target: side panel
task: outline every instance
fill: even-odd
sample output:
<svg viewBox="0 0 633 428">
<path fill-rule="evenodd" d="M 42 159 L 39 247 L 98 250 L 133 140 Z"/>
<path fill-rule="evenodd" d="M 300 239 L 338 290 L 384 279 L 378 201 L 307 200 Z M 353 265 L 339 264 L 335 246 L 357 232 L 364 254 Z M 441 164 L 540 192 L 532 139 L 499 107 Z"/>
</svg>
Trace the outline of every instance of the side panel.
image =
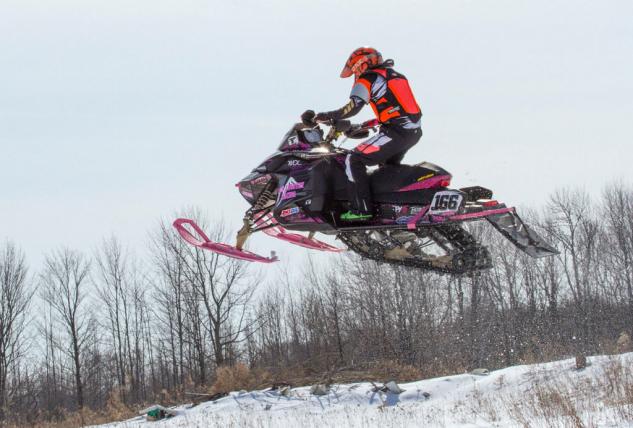
<svg viewBox="0 0 633 428">
<path fill-rule="evenodd" d="M 332 226 L 327 223 L 320 214 L 316 214 L 311 211 L 313 193 L 312 190 L 312 178 L 311 171 L 307 169 L 297 169 L 279 183 L 277 199 L 273 214 L 277 222 L 290 230 L 311 231 L 318 231 L 331 230 Z"/>
</svg>

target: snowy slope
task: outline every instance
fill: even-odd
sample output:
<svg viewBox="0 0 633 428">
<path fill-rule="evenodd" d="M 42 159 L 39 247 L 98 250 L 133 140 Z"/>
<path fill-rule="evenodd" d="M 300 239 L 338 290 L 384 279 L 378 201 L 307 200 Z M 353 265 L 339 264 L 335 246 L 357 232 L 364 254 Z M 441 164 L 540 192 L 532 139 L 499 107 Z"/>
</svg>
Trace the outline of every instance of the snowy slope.
<svg viewBox="0 0 633 428">
<path fill-rule="evenodd" d="M 579 426 L 633 427 L 633 408 L 615 402 L 620 393 L 613 389 L 613 379 L 631 382 L 630 374 L 633 357 L 632 353 L 611 357 L 602 356 L 589 358 L 589 367 L 576 372 L 574 359 L 544 364 L 516 366 L 492 372 L 486 376 L 467 374 L 424 380 L 400 385 L 405 391 L 400 394 L 372 392 L 372 383 L 362 383 L 334 385 L 328 395 L 319 397 L 310 394 L 310 387 L 294 388 L 287 398 L 274 391 L 233 392 L 229 396 L 214 402 L 203 403 L 193 408 L 178 407 L 178 416 L 159 422 L 145 422 L 142 417 L 102 426 L 112 428 L 149 426 L 164 427 L 364 427 L 372 426 L 417 427 L 423 426 L 440 427 Z M 426 399 L 424 392 L 431 394 Z"/>
</svg>

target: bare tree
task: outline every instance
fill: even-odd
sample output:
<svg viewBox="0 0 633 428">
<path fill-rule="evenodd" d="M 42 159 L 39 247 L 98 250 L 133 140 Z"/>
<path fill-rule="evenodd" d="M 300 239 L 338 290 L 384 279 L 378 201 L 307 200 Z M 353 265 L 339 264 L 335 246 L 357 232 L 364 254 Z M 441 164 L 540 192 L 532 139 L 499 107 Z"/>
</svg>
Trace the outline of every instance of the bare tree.
<svg viewBox="0 0 633 428">
<path fill-rule="evenodd" d="M 593 283 L 597 261 L 597 252 L 601 228 L 592 214 L 592 203 L 588 195 L 581 191 L 573 191 L 564 189 L 558 191 L 551 197 L 549 207 L 551 212 L 555 219 L 552 229 L 552 233 L 561 245 L 562 251 L 561 257 L 566 280 L 570 290 L 577 309 L 576 316 L 578 327 L 577 334 L 586 345 L 591 339 L 589 316 L 591 310 L 590 303 L 592 299 Z"/>
<path fill-rule="evenodd" d="M 185 370 L 186 321 L 187 305 L 190 301 L 186 296 L 191 293 L 185 276 L 186 260 L 184 256 L 187 244 L 174 233 L 170 225 L 163 222 L 152 236 L 152 253 L 157 276 L 156 300 L 158 304 L 155 311 L 158 323 L 156 327 L 165 337 L 164 342 L 167 346 L 161 352 L 168 355 L 171 375 L 169 379 L 172 386 L 184 384 L 186 375 Z"/>
<path fill-rule="evenodd" d="M 6 409 L 12 394 L 8 387 L 10 369 L 18 366 L 24 356 L 24 336 L 26 324 L 26 318 L 33 293 L 27 282 L 27 268 L 24 255 L 11 243 L 7 242 L 0 250 L 0 420 L 4 419 Z"/>
<path fill-rule="evenodd" d="M 218 366 L 228 363 L 233 363 L 229 357 L 228 352 L 233 345 L 240 342 L 248 321 L 247 310 L 255 288 L 256 281 L 249 277 L 245 263 L 234 259 L 225 258 L 197 248 L 188 247 L 185 253 L 180 255 L 187 261 L 185 275 L 192 288 L 193 293 L 202 305 L 206 318 L 206 327 L 210 335 L 215 363 Z M 224 228 L 221 224 L 216 226 L 211 233 L 212 239 L 221 240 L 225 238 Z"/>
<path fill-rule="evenodd" d="M 629 334 L 633 335 L 633 189 L 627 187 L 622 183 L 612 183 L 603 190 L 602 203 L 606 213 L 607 227 L 609 231 L 609 253 L 613 262 L 610 267 L 611 280 L 623 290 L 623 296 L 628 306 L 628 324 Z"/>
<path fill-rule="evenodd" d="M 110 333 L 116 363 L 118 384 L 122 391 L 130 390 L 130 394 L 134 400 L 138 400 L 140 385 L 138 376 L 141 369 L 139 365 L 140 340 L 139 331 L 143 329 L 141 319 L 144 308 L 143 294 L 139 286 L 140 279 L 136 273 L 134 262 L 114 237 L 104 242 L 96 254 L 96 259 L 98 268 L 97 289 L 105 310 L 108 323 L 105 327 Z"/>
<path fill-rule="evenodd" d="M 60 348 L 72 361 L 72 370 L 74 381 L 76 404 L 79 409 L 84 408 L 84 400 L 82 374 L 82 358 L 85 344 L 92 337 L 86 333 L 90 327 L 90 314 L 85 300 L 88 290 L 88 276 L 90 269 L 90 262 L 81 254 L 68 249 L 63 249 L 55 252 L 45 258 L 45 267 L 42 277 L 42 298 L 51 308 L 56 315 L 56 320 L 62 327 L 66 337 L 64 345 Z"/>
<path fill-rule="evenodd" d="M 210 367 L 204 361 L 209 348 L 216 366 L 234 363 L 238 345 L 243 341 L 245 332 L 253 332 L 254 318 L 247 316 L 256 281 L 247 271 L 246 263 L 214 254 L 185 244 L 170 226 L 163 223 L 157 233 L 153 234 L 155 263 L 161 286 L 157 294 L 161 307 L 159 317 L 169 335 L 168 340 L 174 374 L 180 372 L 178 383 L 183 384 L 185 380 L 185 364 L 189 372 L 193 367 L 197 373 L 189 373 L 199 382 L 203 382 Z M 221 240 L 226 238 L 221 222 L 210 231 L 211 239 Z M 196 218 L 201 226 L 207 230 L 206 222 L 198 212 L 188 212 L 188 216 Z M 202 340 L 210 340 L 209 347 Z"/>
</svg>

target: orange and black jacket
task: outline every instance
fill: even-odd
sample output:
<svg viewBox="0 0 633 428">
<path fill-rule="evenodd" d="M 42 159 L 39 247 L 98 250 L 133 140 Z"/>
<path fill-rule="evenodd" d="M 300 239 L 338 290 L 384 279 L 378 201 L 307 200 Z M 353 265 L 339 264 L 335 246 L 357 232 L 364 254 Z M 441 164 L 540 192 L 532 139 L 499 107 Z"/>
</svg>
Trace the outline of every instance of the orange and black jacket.
<svg viewBox="0 0 633 428">
<path fill-rule="evenodd" d="M 340 109 L 325 113 L 330 118 L 336 120 L 350 118 L 359 112 L 365 104 L 370 104 L 377 118 L 381 124 L 408 129 L 416 129 L 420 127 L 420 121 L 422 114 L 405 76 L 399 73 L 388 66 L 380 66 L 364 72 L 355 82 L 350 95 L 350 102 Z"/>
</svg>

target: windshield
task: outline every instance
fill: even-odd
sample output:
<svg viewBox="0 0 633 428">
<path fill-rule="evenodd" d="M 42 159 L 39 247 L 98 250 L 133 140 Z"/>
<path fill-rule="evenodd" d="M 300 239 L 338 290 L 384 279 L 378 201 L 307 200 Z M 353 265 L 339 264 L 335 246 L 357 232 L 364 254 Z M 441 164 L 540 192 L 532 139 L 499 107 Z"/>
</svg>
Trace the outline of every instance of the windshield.
<svg viewBox="0 0 633 428">
<path fill-rule="evenodd" d="M 319 128 L 296 129 L 298 128 L 294 125 L 284 136 L 277 150 L 280 151 L 309 150 L 312 146 L 321 142 L 323 135 L 323 131 Z"/>
</svg>

